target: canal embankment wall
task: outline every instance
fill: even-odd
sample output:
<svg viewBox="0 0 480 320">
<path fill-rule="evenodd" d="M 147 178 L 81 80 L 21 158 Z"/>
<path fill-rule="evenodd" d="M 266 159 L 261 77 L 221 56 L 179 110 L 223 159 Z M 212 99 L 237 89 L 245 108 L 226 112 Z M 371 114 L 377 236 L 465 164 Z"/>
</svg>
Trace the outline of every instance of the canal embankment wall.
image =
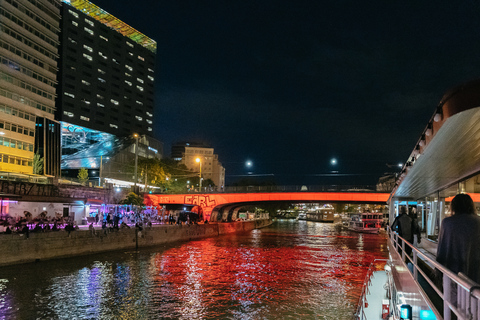
<svg viewBox="0 0 480 320">
<path fill-rule="evenodd" d="M 30 233 L 28 237 L 24 234 L 13 233 L 9 234 L 0 234 L 0 266 L 10 265 L 45 260 L 93 254 L 103 252 L 128 249 L 144 248 L 173 242 L 184 241 L 220 236 L 225 234 L 248 231 L 265 227 L 273 223 L 270 219 L 224 223 L 181 225 L 156 225 L 144 228 L 140 232 L 134 228 L 127 228 L 115 231 L 96 229 L 94 233 L 87 229 L 76 230 L 69 233 L 63 230 L 54 232 L 38 233 Z"/>
</svg>

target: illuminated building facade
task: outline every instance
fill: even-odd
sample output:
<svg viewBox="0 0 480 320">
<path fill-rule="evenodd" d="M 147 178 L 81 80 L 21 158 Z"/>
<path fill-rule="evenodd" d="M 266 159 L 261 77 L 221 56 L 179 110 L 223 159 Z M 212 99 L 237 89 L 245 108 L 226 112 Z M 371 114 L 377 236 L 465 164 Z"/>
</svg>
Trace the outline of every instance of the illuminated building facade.
<svg viewBox="0 0 480 320">
<path fill-rule="evenodd" d="M 5 0 L 0 2 L 0 160 L 0 171 L 4 171 L 29 174 L 33 173 L 33 162 L 35 151 L 44 159 L 44 173 L 48 175 L 56 175 L 59 171 L 59 137 L 58 122 L 54 121 L 55 105 L 55 93 L 58 51 L 58 40 L 60 13 L 60 0 Z M 57 148 L 57 153 L 52 149 Z"/>
<path fill-rule="evenodd" d="M 121 137 L 126 137 L 136 133 L 143 135 L 152 135 L 153 127 L 154 97 L 154 77 L 156 42 L 86 0 L 64 0 L 61 7 L 60 57 L 59 61 L 57 110 L 56 115 L 58 120 Z"/>
<path fill-rule="evenodd" d="M 77 173 L 80 168 L 87 168 L 91 178 L 113 177 L 117 179 L 132 180 L 132 174 L 124 172 L 135 155 L 133 133 L 140 135 L 138 157 L 161 158 L 164 144 L 152 138 L 154 109 L 154 75 L 156 48 L 156 42 L 87 0 L 62 0 L 61 13 L 58 84 L 57 91 L 56 118 L 62 122 L 62 156 L 61 167 L 63 176 L 77 177 Z"/>
<path fill-rule="evenodd" d="M 217 188 L 223 188 L 225 184 L 225 170 L 221 163 L 219 162 L 217 154 L 213 154 L 215 149 L 203 144 L 197 143 L 180 142 L 172 146 L 171 157 L 182 164 L 185 164 L 187 168 L 195 172 L 200 172 L 200 166 L 196 159 L 199 158 L 201 162 L 201 176 L 204 180 L 211 179 Z M 206 187 L 208 186 L 204 185 L 202 186 Z"/>
</svg>

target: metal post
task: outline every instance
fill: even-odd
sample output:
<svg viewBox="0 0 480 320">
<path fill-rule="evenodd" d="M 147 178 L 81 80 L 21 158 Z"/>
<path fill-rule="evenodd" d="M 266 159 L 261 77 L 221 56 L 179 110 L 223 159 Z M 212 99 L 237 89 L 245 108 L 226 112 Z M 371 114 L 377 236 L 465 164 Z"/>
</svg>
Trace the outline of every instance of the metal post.
<svg viewBox="0 0 480 320">
<path fill-rule="evenodd" d="M 444 309 L 444 320 L 451 320 L 451 312 L 447 302 L 451 302 L 451 280 L 448 276 L 444 275 L 443 276 L 443 285 L 444 293 L 443 291 Z"/>
<path fill-rule="evenodd" d="M 99 186 L 101 186 L 101 182 L 102 170 L 102 165 L 103 157 L 101 154 L 100 160 L 99 175 Z"/>
<path fill-rule="evenodd" d="M 202 183 L 202 179 L 201 170 L 202 166 L 202 162 L 200 159 L 199 164 L 199 190 L 201 193 Z"/>
<path fill-rule="evenodd" d="M 139 137 L 138 134 L 134 134 L 135 140 L 136 138 L 135 149 L 135 160 L 134 177 L 135 181 L 134 182 L 134 191 L 136 192 L 137 181 L 138 179 L 137 175 L 138 157 L 138 141 Z"/>
</svg>

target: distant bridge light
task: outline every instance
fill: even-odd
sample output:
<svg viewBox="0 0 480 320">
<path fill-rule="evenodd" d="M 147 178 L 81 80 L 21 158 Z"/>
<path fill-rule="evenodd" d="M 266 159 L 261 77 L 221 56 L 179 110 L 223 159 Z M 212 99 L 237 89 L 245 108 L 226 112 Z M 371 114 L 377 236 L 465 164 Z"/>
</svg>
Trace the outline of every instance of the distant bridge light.
<svg viewBox="0 0 480 320">
<path fill-rule="evenodd" d="M 331 164 L 334 165 L 338 164 L 337 163 L 337 160 L 334 158 L 331 159 Z"/>
<path fill-rule="evenodd" d="M 246 165 L 247 167 L 251 167 L 253 165 L 252 161 L 248 161 L 250 160 L 246 161 Z"/>
</svg>

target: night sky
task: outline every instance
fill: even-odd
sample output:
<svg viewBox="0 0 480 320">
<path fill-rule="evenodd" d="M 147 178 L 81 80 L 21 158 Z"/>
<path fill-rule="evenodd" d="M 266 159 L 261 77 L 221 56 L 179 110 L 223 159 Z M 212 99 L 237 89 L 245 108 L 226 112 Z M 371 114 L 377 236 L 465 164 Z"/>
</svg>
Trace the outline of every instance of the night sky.
<svg viewBox="0 0 480 320">
<path fill-rule="evenodd" d="M 157 41 L 156 91 L 154 136 L 165 143 L 165 154 L 169 157 L 171 144 L 177 141 L 203 141 L 213 146 L 226 170 L 227 185 L 250 173 L 274 180 L 279 184 L 374 184 L 383 173 L 393 171 L 386 164 L 405 163 L 444 93 L 449 88 L 478 77 L 480 72 L 480 6 L 478 1 L 388 1 L 382 0 L 356 1 L 291 1 L 277 0 L 167 1 L 95 0 L 95 4 Z M 253 168 L 248 171 L 245 165 L 247 158 L 253 162 Z M 339 162 L 334 167 L 329 161 L 334 157 Z"/>
</svg>

